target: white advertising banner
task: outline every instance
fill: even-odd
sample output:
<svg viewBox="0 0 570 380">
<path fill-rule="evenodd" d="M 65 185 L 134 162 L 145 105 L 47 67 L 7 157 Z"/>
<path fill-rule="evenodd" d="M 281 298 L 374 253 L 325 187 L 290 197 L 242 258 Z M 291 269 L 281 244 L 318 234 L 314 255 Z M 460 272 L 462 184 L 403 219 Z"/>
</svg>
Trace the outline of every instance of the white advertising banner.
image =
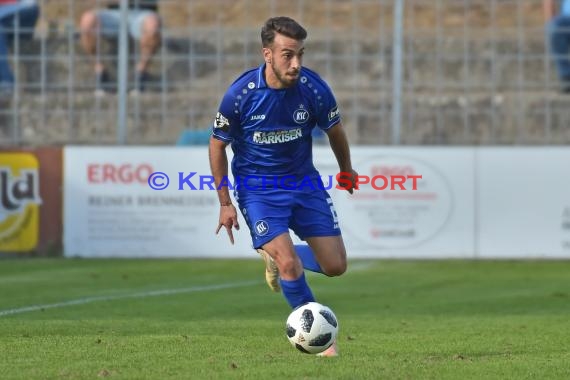
<svg viewBox="0 0 570 380">
<path fill-rule="evenodd" d="M 314 160 L 332 199 L 350 258 L 570 258 L 570 150 L 565 148 L 546 148 L 352 147 L 353 166 L 360 174 L 360 189 L 352 195 L 336 187 L 337 163 L 329 147 L 320 146 L 314 148 Z M 66 256 L 101 257 L 259 257 L 252 250 L 249 231 L 242 216 L 238 214 L 241 230 L 234 232 L 235 244 L 231 245 L 224 229 L 216 236 L 219 208 L 216 191 L 211 188 L 207 147 L 66 147 L 64 159 L 64 240 Z M 150 188 L 148 178 L 151 174 L 154 187 L 168 186 L 162 190 Z"/>
<path fill-rule="evenodd" d="M 473 149 L 452 149 L 371 147 L 352 148 L 353 167 L 365 178 L 360 182 L 371 181 L 362 185 L 351 195 L 346 191 L 331 189 L 331 193 L 339 219 L 347 249 L 352 257 L 436 258 L 441 257 L 472 257 L 474 250 L 474 202 Z M 315 150 L 314 159 L 321 174 L 337 174 L 338 166 L 330 148 Z M 401 186 L 397 184 L 399 178 L 406 179 Z"/>
<path fill-rule="evenodd" d="M 479 256 L 485 258 L 542 258 L 570 258 L 570 149 L 563 147 L 550 147 L 530 148 L 486 148 L 478 150 L 477 194 Z"/>
<path fill-rule="evenodd" d="M 234 232 L 235 246 L 231 245 L 224 229 L 216 237 L 215 232 L 218 221 L 219 204 L 215 190 L 210 190 L 206 183 L 210 172 L 207 151 L 204 147 L 196 148 L 162 147 L 66 147 L 64 159 L 64 238 L 65 256 L 108 257 L 259 257 L 252 250 L 247 226 L 243 223 L 239 232 Z M 147 179 L 154 172 L 166 174 L 168 178 L 159 175 L 154 178 L 155 185 L 169 184 L 163 191 L 150 189 Z M 183 189 L 179 190 L 179 182 L 185 183 Z M 179 178 L 179 172 L 184 174 Z"/>
<path fill-rule="evenodd" d="M 225 231 L 215 236 L 219 210 L 216 192 L 206 185 L 210 172 L 206 148 L 142 147 L 66 147 L 65 152 L 65 228 L 64 239 L 66 256 L 115 257 L 253 257 L 248 229 L 240 214 L 241 231 L 234 231 L 235 245 L 230 244 Z M 316 147 L 313 155 L 325 183 L 334 182 L 329 192 L 334 202 L 350 257 L 472 257 L 474 248 L 473 205 L 473 151 L 464 149 L 427 149 L 353 148 L 354 167 L 371 182 L 361 184 L 360 190 L 351 195 L 335 187 L 338 166 L 329 147 Z M 171 181 L 163 191 L 149 188 L 148 176 L 160 171 Z M 160 176 L 153 180 L 159 185 L 168 181 Z M 400 184 L 392 182 L 399 178 L 406 179 Z"/>
</svg>

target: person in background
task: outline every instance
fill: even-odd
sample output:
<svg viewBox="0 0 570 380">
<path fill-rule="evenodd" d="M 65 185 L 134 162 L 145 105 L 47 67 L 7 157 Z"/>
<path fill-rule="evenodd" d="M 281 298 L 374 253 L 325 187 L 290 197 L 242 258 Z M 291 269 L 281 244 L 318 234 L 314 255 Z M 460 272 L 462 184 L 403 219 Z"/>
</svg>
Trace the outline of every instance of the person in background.
<svg viewBox="0 0 570 380">
<path fill-rule="evenodd" d="M 81 44 L 86 53 L 95 59 L 94 68 L 96 79 L 97 92 L 101 93 L 109 90 L 110 79 L 106 68 L 101 60 L 97 59 L 99 51 L 99 36 L 106 38 L 115 38 L 119 35 L 121 14 L 119 0 L 92 0 L 93 7 L 82 14 L 80 21 Z M 161 22 L 158 12 L 158 0 L 128 0 L 128 30 L 131 37 L 140 43 L 140 56 L 135 68 L 135 91 L 144 91 L 150 79 L 148 68 L 152 58 L 160 46 L 161 42 Z"/>
<path fill-rule="evenodd" d="M 34 33 L 34 29 L 39 16 L 40 10 L 36 2 L 32 0 L 0 0 L 0 93 L 5 95 L 13 92 L 15 80 L 9 61 L 9 51 L 11 47 L 16 39 L 31 38 Z"/>
<path fill-rule="evenodd" d="M 552 56 L 556 65 L 558 76 L 561 82 L 561 91 L 564 93 L 570 93 L 570 0 L 544 0 L 543 5 L 544 15 L 546 23 L 547 41 Z"/>
</svg>

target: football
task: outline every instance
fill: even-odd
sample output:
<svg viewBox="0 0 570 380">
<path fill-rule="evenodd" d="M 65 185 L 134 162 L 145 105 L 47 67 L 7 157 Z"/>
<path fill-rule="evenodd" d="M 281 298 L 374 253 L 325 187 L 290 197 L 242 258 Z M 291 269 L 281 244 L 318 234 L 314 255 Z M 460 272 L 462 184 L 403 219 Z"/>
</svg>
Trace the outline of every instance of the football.
<svg viewBox="0 0 570 380">
<path fill-rule="evenodd" d="M 301 352 L 309 354 L 316 354 L 324 351 L 333 344 L 337 336 L 339 326 L 335 315 L 332 310 L 328 307 L 316 302 L 309 302 L 293 310 L 287 319 L 286 326 L 286 334 L 291 344 Z"/>
</svg>

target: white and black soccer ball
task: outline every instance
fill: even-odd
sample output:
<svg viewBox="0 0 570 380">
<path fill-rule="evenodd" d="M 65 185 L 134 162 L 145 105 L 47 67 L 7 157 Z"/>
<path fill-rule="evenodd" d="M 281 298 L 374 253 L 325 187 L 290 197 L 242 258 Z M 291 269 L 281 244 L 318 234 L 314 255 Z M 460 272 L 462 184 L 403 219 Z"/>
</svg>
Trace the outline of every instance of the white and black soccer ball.
<svg viewBox="0 0 570 380">
<path fill-rule="evenodd" d="M 324 351 L 332 345 L 337 336 L 339 326 L 335 315 L 332 310 L 328 307 L 316 302 L 309 302 L 293 310 L 287 319 L 286 326 L 286 334 L 291 344 L 299 350 L 305 353 L 312 354 L 316 354 Z"/>
</svg>

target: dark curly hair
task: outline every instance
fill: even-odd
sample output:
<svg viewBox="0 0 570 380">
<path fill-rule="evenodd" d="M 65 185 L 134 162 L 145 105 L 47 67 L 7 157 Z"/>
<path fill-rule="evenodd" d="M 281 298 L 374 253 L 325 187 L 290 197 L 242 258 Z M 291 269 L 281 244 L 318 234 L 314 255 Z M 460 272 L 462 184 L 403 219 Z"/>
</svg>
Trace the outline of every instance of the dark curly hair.
<svg viewBox="0 0 570 380">
<path fill-rule="evenodd" d="M 298 41 L 306 40 L 307 35 L 307 31 L 299 24 L 294 20 L 288 17 L 281 16 L 279 17 L 274 17 L 267 20 L 261 30 L 261 39 L 263 47 L 267 47 L 273 43 L 276 33 L 292 38 Z"/>
</svg>

